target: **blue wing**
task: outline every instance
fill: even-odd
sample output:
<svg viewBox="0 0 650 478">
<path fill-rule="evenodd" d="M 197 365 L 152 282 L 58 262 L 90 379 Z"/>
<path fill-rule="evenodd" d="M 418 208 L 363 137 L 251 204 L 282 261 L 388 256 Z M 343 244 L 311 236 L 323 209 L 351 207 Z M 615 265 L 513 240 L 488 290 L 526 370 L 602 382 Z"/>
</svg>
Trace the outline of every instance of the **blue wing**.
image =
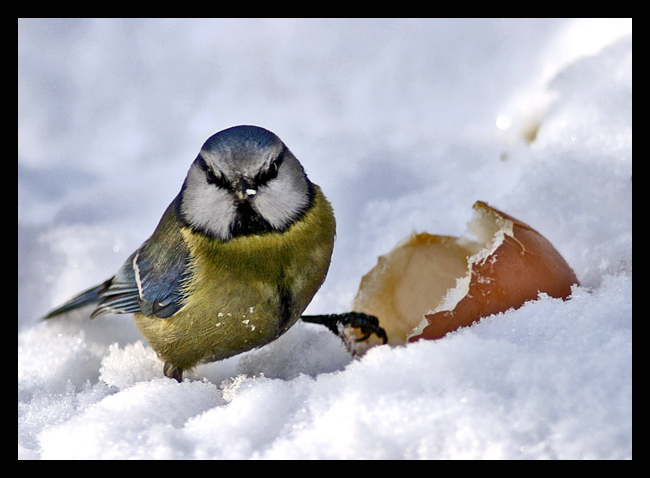
<svg viewBox="0 0 650 478">
<path fill-rule="evenodd" d="M 162 318 L 170 317 L 183 306 L 183 282 L 187 274 L 187 254 L 178 254 L 164 267 L 147 253 L 149 249 L 144 244 L 142 248 L 134 253 L 111 280 L 104 284 L 104 288 L 99 293 L 100 301 L 91 318 L 110 313 L 134 313 L 139 312 L 147 316 L 154 316 Z"/>
<path fill-rule="evenodd" d="M 50 312 L 45 318 L 49 318 L 79 307 L 95 303 L 97 308 L 91 313 L 91 318 L 110 313 L 136 313 L 163 318 L 170 317 L 184 305 L 183 286 L 189 274 L 189 254 L 180 230 L 180 224 L 177 217 L 177 198 L 167 209 L 153 235 L 135 252 L 127 259 L 115 276 L 105 282 L 78 295 L 62 306 Z"/>
<path fill-rule="evenodd" d="M 115 276 L 104 283 L 98 293 L 99 303 L 91 315 L 92 318 L 109 313 L 133 313 L 140 312 L 140 297 L 134 270 L 132 266 L 133 260 L 138 253 L 136 250 L 127 260 Z"/>
<path fill-rule="evenodd" d="M 178 197 L 167 209 L 153 234 L 125 263 L 111 281 L 108 287 L 100 293 L 101 301 L 91 317 L 98 316 L 109 312 L 126 313 L 140 312 L 145 315 L 166 318 L 171 316 L 183 306 L 183 284 L 189 273 L 189 253 L 180 230 L 180 223 L 177 216 Z"/>
</svg>

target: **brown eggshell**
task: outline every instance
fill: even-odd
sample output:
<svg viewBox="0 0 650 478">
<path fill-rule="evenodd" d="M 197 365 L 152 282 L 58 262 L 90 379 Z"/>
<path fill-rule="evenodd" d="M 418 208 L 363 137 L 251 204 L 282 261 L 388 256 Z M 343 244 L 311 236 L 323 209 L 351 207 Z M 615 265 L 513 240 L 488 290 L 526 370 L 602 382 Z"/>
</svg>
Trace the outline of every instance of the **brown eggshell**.
<svg viewBox="0 0 650 478">
<path fill-rule="evenodd" d="M 566 299 L 571 294 L 571 286 L 579 283 L 572 269 L 547 239 L 525 223 L 480 201 L 474 204 L 474 218 L 468 225 L 468 230 L 476 239 L 431 235 L 427 233 L 415 234 L 387 254 L 379 258 L 377 266 L 364 276 L 353 305 L 353 310 L 377 316 L 380 324 L 387 332 L 389 343 L 395 345 L 422 339 L 437 339 L 460 327 L 468 326 L 486 316 L 521 306 L 525 301 L 536 299 L 540 293 Z M 354 352 L 360 354 L 378 342 L 372 340 L 366 343 L 348 344 Z"/>
<path fill-rule="evenodd" d="M 480 254 L 469 260 L 472 279 L 469 284 L 469 290 L 452 310 L 440 311 L 423 315 L 428 323 L 421 334 L 409 338 L 410 342 L 421 338 L 435 339 L 461 327 L 470 325 L 480 318 L 523 305 L 527 301 L 536 299 L 541 292 L 553 297 L 567 299 L 571 293 L 571 286 L 578 283 L 577 277 L 566 261 L 546 238 L 525 223 L 482 202 L 477 202 L 474 207 L 490 217 L 497 223 L 503 221 L 507 231 L 503 236 L 503 240 L 493 252 L 486 257 L 480 257 Z"/>
</svg>

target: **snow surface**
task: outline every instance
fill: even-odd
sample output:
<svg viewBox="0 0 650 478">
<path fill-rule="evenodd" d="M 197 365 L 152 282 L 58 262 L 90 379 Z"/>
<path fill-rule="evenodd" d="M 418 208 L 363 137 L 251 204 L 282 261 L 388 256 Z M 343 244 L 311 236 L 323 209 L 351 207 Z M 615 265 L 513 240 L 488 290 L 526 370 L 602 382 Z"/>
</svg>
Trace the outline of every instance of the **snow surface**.
<svg viewBox="0 0 650 478">
<path fill-rule="evenodd" d="M 20 20 L 18 26 L 18 458 L 345 459 L 487 458 L 624 459 L 632 457 L 632 20 L 360 20 L 118 20 Z M 299 324 L 266 348 L 196 369 L 182 384 L 162 377 L 162 366 L 126 314 L 89 321 L 80 311 L 44 324 L 37 318 L 79 291 L 107 279 L 153 230 L 166 205 L 174 198 L 202 142 L 214 132 L 236 124 L 259 124 L 279 134 L 332 201 L 338 217 L 338 235 L 330 275 L 307 312 L 327 313 L 348 311 L 362 276 L 385 253 L 413 231 L 462 235 L 476 200 L 483 200 L 542 231 L 572 265 L 582 283 L 567 302 L 546 297 L 484 320 L 441 339 L 396 348 L 376 347 L 359 360 L 351 358 L 335 335 L 314 324 Z"/>
</svg>

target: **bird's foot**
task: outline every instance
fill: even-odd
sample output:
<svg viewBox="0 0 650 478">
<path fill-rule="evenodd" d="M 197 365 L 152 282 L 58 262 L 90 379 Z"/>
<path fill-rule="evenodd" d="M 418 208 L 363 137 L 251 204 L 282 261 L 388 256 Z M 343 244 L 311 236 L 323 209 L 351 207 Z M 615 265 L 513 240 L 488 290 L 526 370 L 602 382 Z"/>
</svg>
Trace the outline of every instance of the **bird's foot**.
<svg viewBox="0 0 650 478">
<path fill-rule="evenodd" d="M 310 315 L 302 316 L 301 319 L 306 322 L 320 324 L 325 326 L 336 335 L 340 337 L 352 353 L 356 355 L 365 352 L 371 345 L 377 345 L 377 339 L 372 340 L 373 343 L 369 343 L 372 335 L 376 336 L 383 345 L 389 341 L 386 332 L 379 324 L 377 317 L 359 312 L 348 312 L 343 314 Z"/>
</svg>

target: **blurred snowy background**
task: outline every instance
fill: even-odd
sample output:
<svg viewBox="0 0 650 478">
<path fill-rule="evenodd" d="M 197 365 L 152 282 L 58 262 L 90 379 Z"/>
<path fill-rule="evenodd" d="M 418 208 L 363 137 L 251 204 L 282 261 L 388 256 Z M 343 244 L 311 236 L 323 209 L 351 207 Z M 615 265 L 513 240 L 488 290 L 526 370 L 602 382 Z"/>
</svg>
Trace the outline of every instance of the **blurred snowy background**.
<svg viewBox="0 0 650 478">
<path fill-rule="evenodd" d="M 632 23 L 630 19 L 325 20 L 19 19 L 18 36 L 18 457 L 27 458 L 632 458 Z M 352 359 L 332 333 L 313 325 L 299 324 L 272 345 L 222 362 L 200 366 L 181 385 L 162 377 L 162 365 L 140 337 L 129 316 L 108 316 L 90 322 L 80 312 L 43 324 L 37 318 L 72 295 L 111 276 L 134 249 L 146 239 L 177 192 L 204 139 L 235 124 L 254 124 L 273 130 L 300 159 L 311 179 L 321 186 L 336 208 L 339 234 L 328 279 L 308 310 L 311 314 L 348 311 L 361 278 L 385 253 L 414 230 L 440 234 L 462 235 L 476 200 L 483 200 L 535 227 L 558 248 L 583 283 L 566 302 L 546 297 L 461 330 L 438 341 L 374 349 L 361 359 Z"/>
</svg>

